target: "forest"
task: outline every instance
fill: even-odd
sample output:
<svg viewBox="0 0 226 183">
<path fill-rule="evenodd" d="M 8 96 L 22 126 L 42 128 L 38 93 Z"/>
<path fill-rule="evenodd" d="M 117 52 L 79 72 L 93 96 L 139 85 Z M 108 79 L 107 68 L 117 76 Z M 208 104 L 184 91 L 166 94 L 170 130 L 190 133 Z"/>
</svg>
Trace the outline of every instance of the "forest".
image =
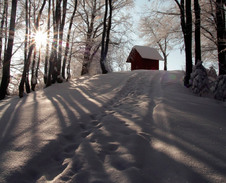
<svg viewBox="0 0 226 183">
<path fill-rule="evenodd" d="M 39 88 L 47 87 L 57 82 L 61 83 L 68 80 L 72 77 L 101 73 L 105 74 L 117 70 L 129 70 L 129 66 L 125 64 L 126 57 L 134 42 L 132 36 L 136 31 L 134 27 L 134 12 L 135 1 L 130 0 L 28 0 L 0 0 L 0 77 L 1 81 L 0 92 L 0 99 L 4 99 L 10 93 L 19 95 L 19 97 L 23 97 L 25 93 L 29 93 Z M 164 70 L 167 70 L 167 57 L 172 50 L 179 47 L 184 50 L 186 63 L 185 70 L 184 85 L 188 87 L 193 67 L 199 61 L 213 61 L 217 67 L 218 75 L 226 75 L 225 45 L 225 0 L 181 0 L 153 1 L 149 0 L 147 8 L 137 16 L 139 16 L 139 37 L 145 39 L 145 44 L 150 45 L 157 48 L 164 57 Z"/>
</svg>

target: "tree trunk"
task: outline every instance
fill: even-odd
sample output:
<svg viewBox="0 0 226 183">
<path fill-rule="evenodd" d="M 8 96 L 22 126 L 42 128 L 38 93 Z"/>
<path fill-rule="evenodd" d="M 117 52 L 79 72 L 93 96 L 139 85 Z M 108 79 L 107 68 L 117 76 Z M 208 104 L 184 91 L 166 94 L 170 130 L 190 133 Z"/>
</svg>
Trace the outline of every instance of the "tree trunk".
<svg viewBox="0 0 226 183">
<path fill-rule="evenodd" d="M 46 87 L 50 86 L 51 84 L 56 82 L 57 76 L 56 71 L 57 73 L 57 53 L 58 35 L 56 15 L 55 6 L 54 0 L 52 0 L 52 6 L 53 22 L 53 30 L 54 34 L 52 42 L 51 51 L 49 62 L 49 67 L 48 76 L 47 80 Z M 57 2 L 57 6 L 59 1 L 59 0 Z M 57 8 L 56 9 L 57 11 Z"/>
<path fill-rule="evenodd" d="M 31 44 L 29 42 L 29 51 L 26 58 L 25 59 L 23 72 L 20 83 L 19 88 L 19 97 L 23 97 L 24 87 L 24 82 L 26 85 L 26 89 L 27 93 L 30 93 L 29 79 L 29 68 L 31 61 L 33 49 L 35 49 L 35 43 Z M 46 0 L 43 0 L 43 2 L 38 14 L 37 18 L 34 21 L 35 26 L 35 30 L 38 30 L 40 20 L 42 13 L 43 10 L 46 3 Z M 34 81 L 35 77 L 34 75 L 35 59 L 36 53 L 34 53 L 34 57 L 32 67 L 32 76 L 31 83 L 33 92 L 35 89 Z M 27 21 L 29 18 L 29 26 L 30 24 L 30 18 L 25 17 Z M 30 9 L 31 5 L 29 8 L 29 16 L 30 14 Z M 28 27 L 27 23 L 26 25 L 26 29 Z M 33 42 L 35 41 L 33 40 L 32 40 Z M 27 11 L 26 14 L 28 13 Z M 29 29 L 30 31 L 30 26 Z M 35 13 L 35 9 L 34 12 Z M 35 18 L 35 14 L 34 15 Z"/>
<path fill-rule="evenodd" d="M 71 74 L 70 69 L 71 71 L 70 67 L 71 65 L 71 61 L 72 55 L 73 45 L 71 45 L 71 47 L 68 61 L 67 70 L 67 77 L 66 81 L 67 81 L 71 78 Z M 71 41 L 74 41 L 74 37 L 73 35 L 73 40 Z"/>
<path fill-rule="evenodd" d="M 106 60 L 108 49 L 108 47 L 110 39 L 111 22 L 112 16 L 112 0 L 109 0 L 109 11 L 108 28 L 107 26 L 107 22 L 108 6 L 108 0 L 105 0 L 105 13 L 103 25 L 102 41 L 101 48 L 101 54 L 100 63 L 103 75 L 104 74 L 108 73 L 108 72 L 106 68 Z M 106 43 L 105 40 L 105 36 L 106 38 Z"/>
<path fill-rule="evenodd" d="M 195 63 L 196 65 L 198 61 L 201 61 L 201 39 L 200 32 L 201 22 L 200 15 L 201 11 L 200 9 L 199 0 L 194 0 L 194 4 L 195 16 Z"/>
<path fill-rule="evenodd" d="M 34 91 L 37 84 L 37 82 L 39 70 L 41 59 L 41 48 L 39 48 L 39 51 L 38 60 L 35 73 L 35 77 L 36 81 L 34 87 Z"/>
<path fill-rule="evenodd" d="M 92 36 L 94 32 L 94 23 L 96 15 L 97 1 L 95 0 L 93 0 L 93 4 L 90 23 L 90 25 L 88 20 L 87 31 L 86 46 L 85 45 L 84 58 L 82 68 L 81 75 L 89 74 L 89 72 L 91 61 L 90 59 L 92 46 L 93 42 L 93 38 Z M 88 19 L 88 17 L 86 18 Z"/>
<path fill-rule="evenodd" d="M 104 59 L 104 63 L 106 64 L 106 60 L 108 52 L 108 50 L 110 39 L 110 35 L 112 20 L 112 0 L 109 0 L 109 14 L 108 23 L 106 35 L 106 41 L 105 48 Z M 101 73 L 106 74 L 108 72 L 106 68 L 101 71 L 103 72 Z M 104 66 L 106 67 L 106 65 Z"/>
<path fill-rule="evenodd" d="M 65 24 L 66 13 L 67 5 L 67 0 L 63 0 L 63 12 L 62 19 L 60 24 L 59 39 L 59 45 L 58 58 L 57 71 L 58 75 L 57 78 L 57 82 L 61 83 L 62 82 L 61 73 L 61 68 L 62 62 L 61 64 L 62 56 L 62 48 L 63 36 L 63 32 Z"/>
<path fill-rule="evenodd" d="M 164 43 L 165 43 L 164 48 L 164 54 L 163 52 L 164 58 L 164 70 L 167 71 L 167 56 L 168 58 L 167 49 L 167 38 L 165 38 Z"/>
<path fill-rule="evenodd" d="M 5 18 L 8 8 L 8 1 L 6 0 L 4 0 L 4 4 L 3 9 L 2 17 L 0 29 L 0 69 L 2 65 L 2 56 L 1 58 L 2 54 L 3 47 L 2 40 L 3 36 L 4 38 L 3 33 L 3 31 L 6 18 Z"/>
<path fill-rule="evenodd" d="M 19 87 L 19 97 L 23 97 L 24 89 L 24 84 L 26 81 L 26 92 L 29 93 L 30 93 L 30 86 L 28 80 L 27 69 L 29 70 L 28 68 L 27 51 L 28 45 L 27 47 L 28 39 L 28 31 L 29 27 L 28 20 L 28 1 L 26 0 L 25 3 L 25 19 L 26 27 L 25 34 L 24 51 L 24 66 L 22 76 Z M 28 82 L 28 85 L 27 83 Z"/>
<path fill-rule="evenodd" d="M 167 57 L 164 53 L 164 70 L 167 71 Z"/>
<path fill-rule="evenodd" d="M 48 76 L 47 73 L 48 75 L 48 68 L 49 52 L 49 42 L 50 41 L 47 41 L 46 45 L 46 52 L 45 59 L 44 74 L 44 83 L 47 84 L 47 80 Z M 50 36 L 49 37 L 50 23 L 51 7 L 51 0 L 49 0 L 48 15 L 47 31 L 47 40 L 48 40 Z"/>
<path fill-rule="evenodd" d="M 35 39 L 33 40 L 34 48 L 33 59 L 32 63 L 31 72 L 31 87 L 32 91 L 36 91 L 35 90 L 36 81 L 37 81 L 34 74 L 35 74 L 35 70 L 36 58 L 36 53 L 37 49 Z M 33 17 L 36 17 L 36 4 L 34 0 L 33 13 Z M 34 19 L 33 21 L 34 25 L 37 25 L 36 24 L 36 20 Z M 36 28 L 35 32 L 36 31 L 38 31 L 38 26 L 35 26 Z"/>
<path fill-rule="evenodd" d="M 102 72 L 102 73 L 106 72 L 107 74 L 107 71 L 105 67 L 105 62 L 104 64 L 105 58 L 104 59 L 105 55 L 105 42 L 106 32 L 107 22 L 108 6 L 108 0 L 105 0 L 105 12 L 103 26 L 102 40 L 101 45 L 101 53 L 100 64 Z"/>
<path fill-rule="evenodd" d="M 37 80 L 37 78 L 35 78 L 35 72 L 36 58 L 36 52 L 37 54 L 36 45 L 34 49 L 33 59 L 31 71 L 31 87 L 33 91 L 35 91 L 35 87 Z"/>
<path fill-rule="evenodd" d="M 9 4 L 8 0 L 4 0 L 6 1 L 6 5 L 5 9 L 6 7 L 5 21 L 4 20 L 5 24 L 5 34 L 4 32 L 5 36 L 4 51 L 4 53 L 7 48 L 8 38 L 8 36 L 7 38 L 8 32 L 8 2 Z"/>
<path fill-rule="evenodd" d="M 17 4 L 17 0 L 12 0 L 11 15 L 10 22 L 9 33 L 8 40 L 8 44 L 7 49 L 6 49 L 4 54 L 3 69 L 3 74 L 0 89 L 0 100 L 5 98 L 5 97 L 7 93 L 7 89 L 9 84 L 10 78 L 10 66 L 12 53 L 14 40 L 15 28 L 16 14 Z"/>
<path fill-rule="evenodd" d="M 56 73 L 56 81 L 59 83 L 63 82 L 62 78 L 61 80 L 61 68 L 62 62 L 61 64 L 62 58 L 62 49 L 63 33 L 63 29 L 65 24 L 66 12 L 67 0 L 63 0 L 63 15 L 62 15 L 61 10 L 61 4 L 62 0 L 59 0 L 57 5 L 56 8 L 56 20 L 58 39 L 58 48 L 57 53 L 56 68 L 57 72 Z M 62 17 L 62 19 L 61 20 L 61 15 Z"/>
<path fill-rule="evenodd" d="M 26 15 L 27 13 L 26 18 L 27 16 L 26 21 L 27 21 L 26 24 L 26 35 L 25 39 L 27 39 L 26 42 L 26 49 L 24 57 L 26 57 L 25 59 L 26 63 L 25 70 L 25 84 L 26 92 L 29 93 L 31 92 L 31 90 L 29 82 L 29 69 L 30 63 L 28 59 L 28 55 L 27 51 L 28 49 L 28 45 L 30 45 L 31 39 L 29 35 L 31 34 L 31 21 L 30 17 L 31 13 L 31 6 L 29 3 L 29 8 L 27 5 Z"/>
<path fill-rule="evenodd" d="M 62 76 L 65 80 L 65 70 L 68 54 L 69 50 L 69 46 L 71 31 L 72 26 L 74 17 L 77 9 L 77 0 L 76 0 L 74 5 L 74 9 L 71 17 L 68 31 L 67 35 L 67 39 L 66 44 L 65 53 L 63 62 L 62 71 Z M 70 65 L 69 66 L 70 68 Z"/>
<path fill-rule="evenodd" d="M 82 67 L 81 75 L 89 74 L 89 70 L 91 62 L 90 64 L 90 55 L 91 55 L 90 53 L 92 48 L 91 43 L 91 38 L 88 38 L 87 41 L 87 43 L 85 47 L 84 58 L 83 64 Z"/>
<path fill-rule="evenodd" d="M 225 13 L 224 6 L 226 5 L 225 0 L 216 0 L 216 12 L 217 30 L 217 41 L 218 53 L 219 71 L 219 75 L 223 75 L 226 74 L 226 60 L 225 56 L 226 48 L 226 37 L 225 20 Z"/>
<path fill-rule="evenodd" d="M 186 71 L 184 79 L 184 85 L 187 87 L 189 87 L 190 74 L 192 73 L 192 19 L 191 4 L 191 0 L 186 0 L 186 11 L 185 8 L 184 0 L 181 0 L 180 4 L 178 0 L 175 0 L 175 1 L 178 6 L 180 10 L 181 22 L 181 26 L 184 38 L 185 48 L 186 66 Z M 186 15 L 186 21 L 185 18 L 185 13 Z"/>
<path fill-rule="evenodd" d="M 61 0 L 57 0 L 56 5 L 55 7 L 54 3 L 55 5 L 54 0 L 52 0 L 52 4 L 53 20 L 53 30 L 54 34 L 52 42 L 52 46 L 51 53 L 49 61 L 49 71 L 47 80 L 46 87 L 50 86 L 51 84 L 56 82 L 57 80 L 57 68 L 58 54 L 57 49 L 58 51 L 58 46 L 59 36 L 58 38 L 59 32 L 59 23 L 60 19 L 59 14 L 60 16 L 59 12 L 60 8 Z"/>
<path fill-rule="evenodd" d="M 192 17 L 191 4 L 191 0 L 186 0 L 186 28 L 185 41 L 185 45 L 186 63 L 186 74 L 184 80 L 184 85 L 188 87 L 190 86 L 189 84 L 190 76 L 191 72 L 192 74 Z"/>
</svg>

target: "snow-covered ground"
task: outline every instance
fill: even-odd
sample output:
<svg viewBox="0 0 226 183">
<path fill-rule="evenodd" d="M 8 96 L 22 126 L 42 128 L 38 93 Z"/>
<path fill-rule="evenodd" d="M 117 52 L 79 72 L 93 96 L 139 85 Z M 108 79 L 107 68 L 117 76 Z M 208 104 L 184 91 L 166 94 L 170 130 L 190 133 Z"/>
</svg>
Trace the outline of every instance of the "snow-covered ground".
<svg viewBox="0 0 226 183">
<path fill-rule="evenodd" d="M 226 182 L 226 107 L 225 103 L 209 98 L 195 96 L 192 92 L 184 87 L 182 79 L 183 73 L 179 71 L 134 71 L 99 75 L 89 78 L 85 77 L 66 83 L 54 85 L 41 91 L 35 92 L 21 99 L 15 97 L 0 102 L 0 183 L 6 183 L 60 182 L 89 183 L 183 183 Z"/>
</svg>

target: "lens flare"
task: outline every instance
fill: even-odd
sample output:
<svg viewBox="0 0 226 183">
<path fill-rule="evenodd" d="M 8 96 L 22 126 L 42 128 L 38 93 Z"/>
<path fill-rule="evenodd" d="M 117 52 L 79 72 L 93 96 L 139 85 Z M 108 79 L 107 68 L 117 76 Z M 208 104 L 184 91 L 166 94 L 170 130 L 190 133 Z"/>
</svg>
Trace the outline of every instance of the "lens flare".
<svg viewBox="0 0 226 183">
<path fill-rule="evenodd" d="M 42 31 L 37 31 L 35 34 L 35 42 L 37 47 L 40 48 L 45 45 L 46 45 L 47 39 L 47 33 Z"/>
</svg>

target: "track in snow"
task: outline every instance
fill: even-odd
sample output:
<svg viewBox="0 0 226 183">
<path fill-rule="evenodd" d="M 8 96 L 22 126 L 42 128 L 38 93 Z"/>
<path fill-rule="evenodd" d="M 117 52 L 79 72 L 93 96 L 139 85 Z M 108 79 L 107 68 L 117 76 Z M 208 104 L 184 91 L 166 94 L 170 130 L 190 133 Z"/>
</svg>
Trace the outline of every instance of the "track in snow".
<svg viewBox="0 0 226 183">
<path fill-rule="evenodd" d="M 1 127 L 0 174 L 0 182 L 66 182 L 91 183 L 118 182 L 122 183 L 177 182 L 225 182 L 226 159 L 225 150 L 226 139 L 225 108 L 223 104 L 212 99 L 196 97 L 188 90 L 182 86 L 182 73 L 178 71 L 167 72 L 163 71 L 133 71 L 135 72 L 114 73 L 106 75 L 95 76 L 89 79 L 83 78 L 67 83 L 53 86 L 42 91 L 34 93 L 20 100 L 16 98 L 0 103 L 1 115 L 0 123 Z"/>
</svg>

